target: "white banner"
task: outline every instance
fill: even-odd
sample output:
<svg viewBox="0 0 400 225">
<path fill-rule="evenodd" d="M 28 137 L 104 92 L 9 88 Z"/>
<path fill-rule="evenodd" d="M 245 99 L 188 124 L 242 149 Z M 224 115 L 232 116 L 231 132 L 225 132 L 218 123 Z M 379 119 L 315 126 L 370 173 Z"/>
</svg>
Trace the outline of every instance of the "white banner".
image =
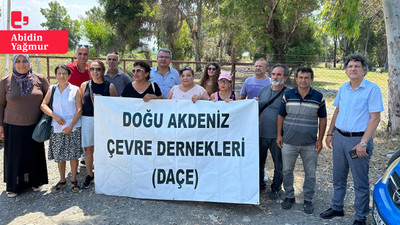
<svg viewBox="0 0 400 225">
<path fill-rule="evenodd" d="M 223 102 L 199 101 L 194 104 L 190 101 L 184 100 L 152 100 L 146 103 L 140 99 L 108 97 L 95 97 L 95 134 L 95 175 L 96 193 L 109 195 L 126 196 L 138 198 L 174 200 L 200 201 L 259 204 L 259 166 L 258 103 L 254 100 L 244 100 L 227 103 Z"/>
</svg>

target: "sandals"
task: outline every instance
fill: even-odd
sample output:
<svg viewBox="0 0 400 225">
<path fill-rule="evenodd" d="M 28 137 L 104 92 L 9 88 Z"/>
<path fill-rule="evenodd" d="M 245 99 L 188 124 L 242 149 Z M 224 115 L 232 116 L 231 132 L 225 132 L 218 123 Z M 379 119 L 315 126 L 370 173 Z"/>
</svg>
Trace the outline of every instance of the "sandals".
<svg viewBox="0 0 400 225">
<path fill-rule="evenodd" d="M 58 192 L 66 185 L 66 181 L 64 182 L 59 182 L 54 186 L 51 188 L 51 192 L 54 193 Z"/>
<path fill-rule="evenodd" d="M 38 192 L 41 191 L 42 187 L 40 186 L 36 186 L 38 187 L 32 187 L 32 189 L 34 192 Z"/>
<path fill-rule="evenodd" d="M 7 197 L 10 198 L 14 198 L 18 196 L 18 193 L 11 192 L 7 192 Z"/>
<path fill-rule="evenodd" d="M 77 180 L 75 181 L 71 181 L 72 186 L 73 185 L 71 189 L 72 192 L 75 193 L 79 192 L 81 188 L 80 187 L 78 184 Z"/>
</svg>

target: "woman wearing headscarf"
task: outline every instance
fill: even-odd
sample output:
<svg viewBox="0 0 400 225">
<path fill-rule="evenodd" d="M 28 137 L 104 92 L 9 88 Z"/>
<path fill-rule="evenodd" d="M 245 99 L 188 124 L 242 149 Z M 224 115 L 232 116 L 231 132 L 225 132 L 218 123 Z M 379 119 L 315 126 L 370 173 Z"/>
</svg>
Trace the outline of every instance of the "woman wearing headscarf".
<svg viewBox="0 0 400 225">
<path fill-rule="evenodd" d="M 203 75 L 200 80 L 199 85 L 201 86 L 207 91 L 208 95 L 210 95 L 218 91 L 219 90 L 218 87 L 217 81 L 220 74 L 221 73 L 219 64 L 215 63 L 210 63 L 206 65 Z"/>
<path fill-rule="evenodd" d="M 194 71 L 188 66 L 184 67 L 182 67 L 179 72 L 180 74 L 181 84 L 173 86 L 167 96 L 167 99 L 190 100 L 194 103 L 198 100 L 210 100 L 209 96 L 204 88 L 194 82 Z"/>
<path fill-rule="evenodd" d="M 66 171 L 66 161 L 70 161 L 71 171 L 71 176 L 72 192 L 78 192 L 80 189 L 77 179 L 77 174 L 78 160 L 82 153 L 81 144 L 81 128 L 80 117 L 82 113 L 82 104 L 80 92 L 78 87 L 69 83 L 69 80 L 71 76 L 71 71 L 69 67 L 65 65 L 60 65 L 55 68 L 55 74 L 57 82 L 53 96 L 53 101 L 50 109 L 48 105 L 50 102 L 53 87 L 52 85 L 42 102 L 41 107 L 42 111 L 53 118 L 51 124 L 52 126 L 49 145 L 48 158 L 57 162 L 60 176 L 59 182 L 51 188 L 51 192 L 59 192 L 66 184 L 65 169 Z"/>
<path fill-rule="evenodd" d="M 94 177 L 93 167 L 94 143 L 94 96 L 118 96 L 114 85 L 110 82 L 105 79 L 105 66 L 103 62 L 99 60 L 94 60 L 90 65 L 90 72 L 91 80 L 85 82 L 81 84 L 80 90 L 83 101 L 81 123 L 82 121 L 82 133 L 81 144 L 85 151 L 85 161 L 87 176 L 81 187 L 81 188 L 86 189 L 90 188 L 91 184 L 93 183 Z"/>
<path fill-rule="evenodd" d="M 32 72 L 29 56 L 25 54 L 17 54 L 13 56 L 13 70 L 12 75 L 4 77 L 0 80 L 0 138 L 4 140 L 4 180 L 8 197 L 15 197 L 21 192 L 31 187 L 35 191 L 40 191 L 41 186 L 48 183 L 47 169 L 45 156 L 44 143 L 38 143 L 32 139 L 32 134 L 42 114 L 40 107 L 43 98 L 49 87 L 49 82 L 43 75 Z"/>
</svg>

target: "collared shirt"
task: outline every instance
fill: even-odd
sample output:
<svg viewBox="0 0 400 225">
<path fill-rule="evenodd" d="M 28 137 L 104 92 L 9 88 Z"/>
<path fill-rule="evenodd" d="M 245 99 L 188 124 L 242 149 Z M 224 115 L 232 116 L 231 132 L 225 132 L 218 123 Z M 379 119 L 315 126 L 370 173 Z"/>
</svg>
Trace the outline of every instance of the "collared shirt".
<svg viewBox="0 0 400 225">
<path fill-rule="evenodd" d="M 303 99 L 298 91 L 297 87 L 288 91 L 284 94 L 278 114 L 284 117 L 283 130 L 283 142 L 292 145 L 309 145 L 313 144 L 317 141 L 318 125 L 318 118 L 326 118 L 327 116 L 325 102 L 323 94 L 311 88 L 308 94 Z"/>
<path fill-rule="evenodd" d="M 108 69 L 105 73 L 105 79 L 111 82 L 115 86 L 117 93 L 118 96 L 120 96 L 126 85 L 131 83 L 132 82 L 129 76 L 126 74 L 118 70 L 116 75 L 113 77 L 109 74 L 108 73 Z"/>
<path fill-rule="evenodd" d="M 86 64 L 86 67 L 84 72 L 82 74 L 79 70 L 77 66 L 77 62 L 76 61 L 67 65 L 70 68 L 71 72 L 71 76 L 69 80 L 69 84 L 70 83 L 73 85 L 80 87 L 80 85 L 84 82 L 89 80 L 90 79 L 89 70 L 89 64 Z"/>
<path fill-rule="evenodd" d="M 263 87 L 271 84 L 270 78 L 267 76 L 265 79 L 261 80 L 256 79 L 256 77 L 254 76 L 246 79 L 244 83 L 240 94 L 248 97 L 246 98 L 249 99 L 253 99 L 253 98 L 258 96 L 259 92 Z"/>
<path fill-rule="evenodd" d="M 66 123 L 63 125 L 59 125 L 53 118 L 51 125 L 53 125 L 54 133 L 61 133 L 64 128 L 68 127 L 71 123 L 76 112 L 76 105 L 75 101 L 76 99 L 76 95 L 79 89 L 78 87 L 69 83 L 66 89 L 61 93 L 58 87 L 57 83 L 53 98 L 52 111 L 64 119 Z M 77 127 L 82 126 L 79 119 L 71 131 L 75 131 Z M 51 86 L 49 90 L 52 90 Z"/>
<path fill-rule="evenodd" d="M 165 99 L 171 88 L 175 85 L 177 85 L 181 83 L 179 74 L 177 70 L 171 67 L 168 68 L 170 68 L 168 72 L 163 76 L 158 70 L 157 66 L 151 68 L 150 77 L 150 81 L 153 82 L 157 83 L 161 90 L 163 98 Z"/>
<path fill-rule="evenodd" d="M 363 132 L 366 130 L 368 123 L 370 119 L 370 113 L 384 111 L 381 91 L 378 85 L 364 78 L 359 87 L 354 90 L 351 86 L 350 82 L 346 82 L 341 86 L 333 104 L 334 106 L 339 108 L 339 112 L 335 122 L 335 126 L 339 129 L 348 132 Z"/>
</svg>

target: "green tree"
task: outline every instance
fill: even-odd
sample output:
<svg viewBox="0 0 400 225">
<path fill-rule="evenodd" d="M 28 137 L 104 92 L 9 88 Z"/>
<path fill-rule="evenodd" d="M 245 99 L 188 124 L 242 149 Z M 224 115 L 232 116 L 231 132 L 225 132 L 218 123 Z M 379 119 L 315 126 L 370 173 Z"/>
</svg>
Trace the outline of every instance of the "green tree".
<svg viewBox="0 0 400 225">
<path fill-rule="evenodd" d="M 148 12 L 148 6 L 152 6 L 156 0 L 99 0 L 100 4 L 104 7 L 104 15 L 105 21 L 109 23 L 115 30 L 117 40 L 113 46 L 113 49 L 117 49 L 122 51 L 122 55 L 124 52 L 127 45 L 129 50 L 135 49 L 138 47 L 143 46 L 142 39 L 150 37 L 151 35 L 150 29 L 151 27 L 149 22 L 151 13 Z"/>
<path fill-rule="evenodd" d="M 104 52 L 110 50 L 109 48 L 112 48 L 112 45 L 115 45 L 116 37 L 113 32 L 113 28 L 104 20 L 104 13 L 100 7 L 94 7 L 86 12 L 87 17 L 83 21 L 84 30 L 84 34 L 89 40 L 89 41 L 93 46 L 96 51 L 97 56 L 99 57 L 101 52 Z"/>
<path fill-rule="evenodd" d="M 68 42 L 69 49 L 74 49 L 77 44 L 81 38 L 80 28 L 80 24 L 78 20 L 72 20 L 68 14 L 67 16 L 67 11 L 65 7 L 60 5 L 57 1 L 48 2 L 49 8 L 41 8 L 40 11 L 47 21 L 40 24 L 40 25 L 48 30 L 68 30 L 68 38 L 69 44 Z"/>
</svg>

